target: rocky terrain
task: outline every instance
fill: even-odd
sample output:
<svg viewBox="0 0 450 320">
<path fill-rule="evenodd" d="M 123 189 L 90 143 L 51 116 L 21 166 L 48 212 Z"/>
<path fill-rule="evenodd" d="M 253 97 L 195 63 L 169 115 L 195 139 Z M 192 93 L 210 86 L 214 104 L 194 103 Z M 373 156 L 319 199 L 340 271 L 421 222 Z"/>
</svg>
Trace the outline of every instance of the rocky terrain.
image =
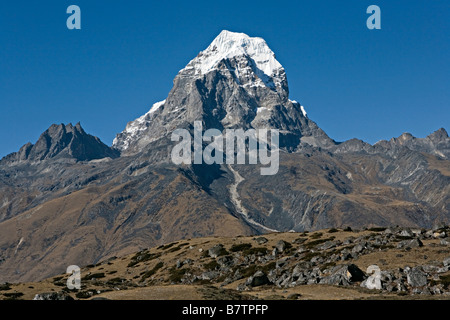
<svg viewBox="0 0 450 320">
<path fill-rule="evenodd" d="M 401 228 L 373 228 L 358 230 L 333 228 L 314 232 L 290 233 L 270 233 L 263 236 L 227 238 L 200 238 L 183 240 L 147 249 L 122 257 L 112 257 L 99 263 L 81 268 L 82 289 L 69 290 L 66 286 L 69 274 L 63 274 L 36 283 L 2 284 L 0 290 L 0 299 L 31 299 L 44 300 L 69 299 L 232 299 L 449 299 L 450 293 L 450 228 L 443 226 L 433 230 Z M 379 269 L 379 276 L 369 271 Z"/>
<path fill-rule="evenodd" d="M 124 256 L 144 249 L 186 239 L 206 237 L 228 237 L 263 235 L 268 232 L 300 232 L 334 228 L 392 227 L 397 225 L 417 229 L 430 229 L 443 224 L 450 225 L 450 139 L 444 127 L 423 138 L 417 138 L 408 134 L 372 145 L 357 139 L 336 143 L 307 114 L 305 109 L 299 102 L 290 99 L 286 72 L 264 40 L 223 30 L 213 42 L 176 75 L 173 87 L 165 100 L 154 104 L 148 113 L 129 123 L 117 136 L 111 147 L 85 132 L 79 124 L 51 125 L 34 144 L 27 143 L 18 151 L 0 159 L 0 282 L 18 282 L 39 281 L 63 272 L 68 265 L 87 266 L 117 256 Z M 260 128 L 280 130 L 280 161 L 278 174 L 261 177 L 259 165 L 216 164 L 176 165 L 169 160 L 174 143 L 169 139 L 173 130 L 184 128 L 192 132 L 194 121 L 202 121 L 203 129 Z"/>
</svg>

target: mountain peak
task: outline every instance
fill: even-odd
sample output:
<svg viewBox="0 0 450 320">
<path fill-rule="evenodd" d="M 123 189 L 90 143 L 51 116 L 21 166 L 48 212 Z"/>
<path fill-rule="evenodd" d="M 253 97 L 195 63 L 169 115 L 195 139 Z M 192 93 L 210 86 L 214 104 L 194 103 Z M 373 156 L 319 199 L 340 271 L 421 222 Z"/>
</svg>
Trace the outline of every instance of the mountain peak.
<svg viewBox="0 0 450 320">
<path fill-rule="evenodd" d="M 436 143 L 437 142 L 442 141 L 449 138 L 447 131 L 443 128 L 440 128 L 431 134 L 426 138 L 428 138 L 432 141 Z"/>
<path fill-rule="evenodd" d="M 226 129 L 276 129 L 282 131 L 280 146 L 293 150 L 303 143 L 323 147 L 335 144 L 311 119 L 307 118 L 305 109 L 300 103 L 289 99 L 289 90 L 285 71 L 281 64 L 276 60 L 274 52 L 270 49 L 265 40 L 259 37 L 251 37 L 246 34 L 224 30 L 202 51 L 193 59 L 175 77 L 173 87 L 164 101 L 156 104 L 144 115 L 128 123 L 124 131 L 117 135 L 113 143 L 114 147 L 129 155 L 138 153 L 149 144 L 168 136 L 176 128 L 190 128 L 195 121 L 202 121 L 205 129 L 214 128 L 221 130 Z"/>
<path fill-rule="evenodd" d="M 218 67 L 219 63 L 226 59 L 230 59 L 238 57 L 244 57 L 251 60 L 254 71 L 266 86 L 273 87 L 271 79 L 278 76 L 282 72 L 284 76 L 284 70 L 281 64 L 276 60 L 274 52 L 270 49 L 265 40 L 259 37 L 251 37 L 246 34 L 223 30 L 212 42 L 205 50 L 200 52 L 182 71 L 194 69 L 194 76 L 200 76 L 214 70 Z M 241 70 L 234 69 L 238 72 L 245 72 L 245 67 Z"/>
<path fill-rule="evenodd" d="M 57 157 L 72 158 L 78 161 L 83 161 L 111 157 L 113 158 L 119 156 L 119 153 L 106 145 L 97 137 L 87 134 L 78 122 L 75 126 L 71 124 L 53 124 L 41 134 L 38 140 L 35 144 L 27 143 L 18 151 L 7 156 L 3 159 L 10 162 L 33 161 L 39 161 Z"/>
</svg>

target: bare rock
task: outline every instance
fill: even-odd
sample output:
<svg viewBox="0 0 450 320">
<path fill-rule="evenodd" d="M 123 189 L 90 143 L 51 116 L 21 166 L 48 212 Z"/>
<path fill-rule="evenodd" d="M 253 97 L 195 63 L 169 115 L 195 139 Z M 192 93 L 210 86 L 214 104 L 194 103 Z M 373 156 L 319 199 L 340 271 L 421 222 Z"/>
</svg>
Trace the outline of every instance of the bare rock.
<svg viewBox="0 0 450 320">
<path fill-rule="evenodd" d="M 74 300 L 71 296 L 66 293 L 61 291 L 62 292 L 52 292 L 36 294 L 33 300 Z"/>
<path fill-rule="evenodd" d="M 208 249 L 208 253 L 210 257 L 215 258 L 217 258 L 223 252 L 224 248 L 225 247 L 221 244 L 218 244 Z"/>
<path fill-rule="evenodd" d="M 267 276 L 264 272 L 260 271 L 257 271 L 254 275 L 247 280 L 247 284 L 251 286 L 251 287 L 255 287 L 265 285 L 270 283 L 270 282 Z"/>
<path fill-rule="evenodd" d="M 412 239 L 410 240 L 406 240 L 402 241 L 397 244 L 397 248 L 415 248 L 422 247 L 423 245 L 422 241 L 419 239 Z"/>
<path fill-rule="evenodd" d="M 407 280 L 408 284 L 412 287 L 422 287 L 427 285 L 427 274 L 419 267 L 415 267 L 410 269 L 407 273 Z"/>
</svg>

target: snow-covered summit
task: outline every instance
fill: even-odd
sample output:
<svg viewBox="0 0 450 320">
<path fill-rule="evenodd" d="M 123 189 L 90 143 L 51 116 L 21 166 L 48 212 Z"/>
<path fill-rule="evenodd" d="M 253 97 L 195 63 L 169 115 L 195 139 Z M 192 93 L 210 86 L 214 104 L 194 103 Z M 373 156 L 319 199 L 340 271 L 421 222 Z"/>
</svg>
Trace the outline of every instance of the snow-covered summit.
<svg viewBox="0 0 450 320">
<path fill-rule="evenodd" d="M 257 75 L 266 84 L 272 86 L 272 81 L 267 80 L 277 76 L 284 70 L 282 66 L 276 59 L 274 52 L 268 46 L 265 40 L 259 37 L 250 37 L 243 33 L 232 32 L 225 30 L 220 33 L 206 49 L 200 52 L 198 56 L 189 62 L 189 63 L 182 71 L 194 69 L 194 76 L 203 75 L 215 69 L 222 60 L 243 56 L 251 59 L 254 63 Z"/>
</svg>

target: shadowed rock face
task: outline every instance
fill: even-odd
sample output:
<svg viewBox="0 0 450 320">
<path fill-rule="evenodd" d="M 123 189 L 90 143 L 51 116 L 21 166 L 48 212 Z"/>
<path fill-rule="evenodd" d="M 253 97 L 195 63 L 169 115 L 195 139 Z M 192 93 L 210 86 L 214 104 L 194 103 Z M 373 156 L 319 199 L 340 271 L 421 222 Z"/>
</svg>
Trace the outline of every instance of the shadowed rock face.
<svg viewBox="0 0 450 320">
<path fill-rule="evenodd" d="M 286 231 L 316 230 L 332 227 L 401 226 L 430 228 L 441 223 L 450 223 L 450 140 L 445 130 L 441 129 L 425 138 L 416 138 L 408 134 L 372 145 L 356 139 L 336 144 L 308 117 L 299 103 L 289 100 L 286 74 L 264 42 L 257 40 L 242 54 L 243 47 L 218 55 L 217 48 L 229 48 L 255 38 L 224 33 L 214 46 L 210 46 L 178 73 L 173 87 L 165 101 L 155 104 L 148 113 L 128 124 L 126 129 L 118 135 L 112 149 L 85 132 L 80 125 L 53 125 L 43 133 L 35 144 L 28 144 L 0 161 L 0 281 L 38 280 L 64 271 L 68 265 L 75 264 L 82 266 L 149 247 L 177 240 L 205 236 L 233 236 L 263 233 L 269 230 Z M 272 176 L 260 176 L 260 165 L 174 165 L 170 160 L 172 130 L 179 128 L 191 129 L 195 120 L 202 121 L 204 129 L 213 128 L 274 128 L 279 129 L 281 147 L 279 172 Z M 250 49 L 259 47 L 266 56 L 263 60 Z M 206 73 L 202 63 L 207 60 L 209 68 Z M 210 60 L 217 55 L 221 58 L 216 61 Z"/>
</svg>

